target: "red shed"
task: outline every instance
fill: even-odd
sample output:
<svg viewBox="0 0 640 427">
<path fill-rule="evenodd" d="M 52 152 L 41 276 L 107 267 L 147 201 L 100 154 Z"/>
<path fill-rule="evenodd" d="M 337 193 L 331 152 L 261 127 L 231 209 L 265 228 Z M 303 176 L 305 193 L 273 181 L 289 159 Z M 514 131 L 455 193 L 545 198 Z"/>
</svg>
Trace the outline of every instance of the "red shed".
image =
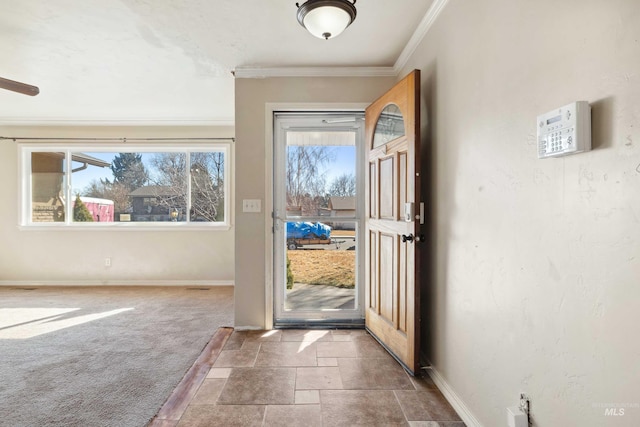
<svg viewBox="0 0 640 427">
<path fill-rule="evenodd" d="M 80 198 L 86 206 L 91 214 L 93 218 L 94 222 L 114 222 L 114 202 L 111 200 L 99 198 L 86 197 L 82 196 Z"/>
</svg>

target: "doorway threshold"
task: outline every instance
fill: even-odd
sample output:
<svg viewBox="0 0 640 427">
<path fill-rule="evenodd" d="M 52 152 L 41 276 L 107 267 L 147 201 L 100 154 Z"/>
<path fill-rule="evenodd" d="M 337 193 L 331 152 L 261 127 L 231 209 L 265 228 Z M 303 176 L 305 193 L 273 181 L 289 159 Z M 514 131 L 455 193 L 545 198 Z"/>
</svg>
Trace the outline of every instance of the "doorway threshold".
<svg viewBox="0 0 640 427">
<path fill-rule="evenodd" d="M 301 319 L 276 319 L 274 322 L 274 329 L 365 329 L 365 319 L 323 319 L 319 320 Z"/>
</svg>

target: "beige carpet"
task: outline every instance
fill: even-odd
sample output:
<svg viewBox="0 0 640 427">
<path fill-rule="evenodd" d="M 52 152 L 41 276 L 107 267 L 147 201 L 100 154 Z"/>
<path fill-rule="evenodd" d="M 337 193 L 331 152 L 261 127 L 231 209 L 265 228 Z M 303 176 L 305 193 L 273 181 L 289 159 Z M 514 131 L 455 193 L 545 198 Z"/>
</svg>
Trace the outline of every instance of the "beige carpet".
<svg viewBox="0 0 640 427">
<path fill-rule="evenodd" d="M 143 427 L 155 414 L 198 356 L 218 327 L 233 325 L 233 287 L 192 288 L 80 288 L 74 287 L 25 289 L 0 287 L 0 426 L 94 426 Z"/>
</svg>

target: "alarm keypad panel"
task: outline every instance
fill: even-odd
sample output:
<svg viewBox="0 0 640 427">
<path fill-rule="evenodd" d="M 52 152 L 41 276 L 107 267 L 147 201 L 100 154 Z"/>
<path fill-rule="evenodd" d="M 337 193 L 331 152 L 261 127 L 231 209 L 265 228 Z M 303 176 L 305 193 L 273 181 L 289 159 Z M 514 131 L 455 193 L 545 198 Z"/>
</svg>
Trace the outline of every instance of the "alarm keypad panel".
<svg viewBox="0 0 640 427">
<path fill-rule="evenodd" d="M 578 101 L 538 116 L 537 120 L 538 158 L 557 157 L 591 150 L 591 117 L 589 104 L 585 101 Z"/>
</svg>

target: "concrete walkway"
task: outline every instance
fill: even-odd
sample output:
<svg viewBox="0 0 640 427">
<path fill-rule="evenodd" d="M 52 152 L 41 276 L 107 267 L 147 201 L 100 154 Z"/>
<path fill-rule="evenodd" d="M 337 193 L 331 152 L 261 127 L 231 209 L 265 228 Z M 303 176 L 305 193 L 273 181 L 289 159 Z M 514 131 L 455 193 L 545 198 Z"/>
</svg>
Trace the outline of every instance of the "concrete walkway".
<svg viewBox="0 0 640 427">
<path fill-rule="evenodd" d="M 307 310 L 330 309 L 353 309 L 355 300 L 355 288 L 341 288 L 333 286 L 321 285 L 311 285 L 299 283 L 295 283 L 292 290 L 287 290 L 285 304 L 285 309 L 290 310 Z"/>
</svg>

